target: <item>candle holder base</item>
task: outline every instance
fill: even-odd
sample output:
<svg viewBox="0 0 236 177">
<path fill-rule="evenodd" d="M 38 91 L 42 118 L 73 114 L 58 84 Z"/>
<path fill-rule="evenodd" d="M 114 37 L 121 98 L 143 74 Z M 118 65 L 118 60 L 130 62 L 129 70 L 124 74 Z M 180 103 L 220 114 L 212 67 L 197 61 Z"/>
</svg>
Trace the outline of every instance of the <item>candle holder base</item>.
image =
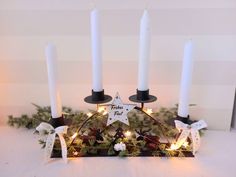
<svg viewBox="0 0 236 177">
<path fill-rule="evenodd" d="M 137 94 L 130 96 L 129 99 L 130 101 L 140 103 L 148 103 L 155 102 L 157 99 L 158 98 L 152 95 L 149 95 L 149 89 L 145 91 L 141 91 L 137 89 Z"/>
<path fill-rule="evenodd" d="M 62 126 L 66 125 L 65 124 L 64 117 L 63 116 L 61 117 L 55 118 L 51 118 L 49 121 L 50 124 L 55 128 Z"/>
<path fill-rule="evenodd" d="M 92 90 L 92 95 L 85 97 L 84 100 L 86 103 L 95 104 L 101 104 L 109 102 L 112 100 L 112 97 L 108 95 L 106 95 L 104 94 L 104 90 L 97 92 L 96 92 Z"/>
<path fill-rule="evenodd" d="M 193 123 L 194 121 L 191 120 L 189 115 L 186 117 L 182 117 L 178 115 L 177 116 L 175 119 L 176 120 L 178 120 L 186 124 L 190 124 L 189 125 Z"/>
</svg>

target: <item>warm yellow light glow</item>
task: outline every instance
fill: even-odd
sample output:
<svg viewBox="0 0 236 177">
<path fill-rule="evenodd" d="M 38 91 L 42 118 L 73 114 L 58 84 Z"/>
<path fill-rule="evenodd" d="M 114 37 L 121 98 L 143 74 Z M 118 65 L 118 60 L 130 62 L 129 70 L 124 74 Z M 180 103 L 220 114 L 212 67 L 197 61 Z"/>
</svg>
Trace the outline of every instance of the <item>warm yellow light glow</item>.
<svg viewBox="0 0 236 177">
<path fill-rule="evenodd" d="M 105 115 L 109 112 L 105 111 L 104 110 L 103 115 Z"/>
<path fill-rule="evenodd" d="M 124 133 L 127 138 L 131 136 L 131 132 L 129 131 L 127 131 Z"/>
<path fill-rule="evenodd" d="M 74 153 L 73 151 L 73 155 L 77 156 L 79 154 L 76 150 Z"/>
<path fill-rule="evenodd" d="M 187 141 L 185 141 L 182 146 L 186 148 L 189 144 Z"/>
<path fill-rule="evenodd" d="M 92 115 L 91 111 L 90 113 L 89 111 L 87 114 L 88 117 L 91 117 Z"/>
<path fill-rule="evenodd" d="M 71 138 L 73 139 L 78 135 L 77 131 L 76 134 L 75 132 Z"/>
<path fill-rule="evenodd" d="M 152 109 L 147 108 L 145 112 L 149 115 L 151 115 L 153 113 Z"/>
<path fill-rule="evenodd" d="M 98 107 L 98 108 L 97 112 L 101 113 L 102 112 L 105 110 L 104 107 Z"/>
<path fill-rule="evenodd" d="M 171 147 L 168 149 L 166 149 L 172 151 L 173 150 L 177 150 L 178 148 L 179 147 L 175 144 L 171 144 Z"/>
<path fill-rule="evenodd" d="M 179 149 L 178 148 L 176 144 L 171 144 L 171 147 L 169 147 L 173 150 Z"/>
</svg>

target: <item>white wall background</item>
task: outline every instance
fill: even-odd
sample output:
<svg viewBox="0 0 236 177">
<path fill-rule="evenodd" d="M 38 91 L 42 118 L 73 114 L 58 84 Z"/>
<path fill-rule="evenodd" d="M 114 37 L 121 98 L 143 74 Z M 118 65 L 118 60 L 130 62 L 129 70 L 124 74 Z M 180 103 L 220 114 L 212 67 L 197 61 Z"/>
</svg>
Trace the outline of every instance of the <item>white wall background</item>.
<svg viewBox="0 0 236 177">
<path fill-rule="evenodd" d="M 89 14 L 92 6 L 92 1 L 84 0 L 39 0 L 0 0 L 0 119 L 2 123 L 6 121 L 9 114 L 19 115 L 23 113 L 32 113 L 34 109 L 31 102 L 43 105 L 49 105 L 49 100 L 47 82 L 46 64 L 44 54 L 44 47 L 49 40 L 57 44 L 59 59 L 59 67 L 61 83 L 61 91 L 63 104 L 78 109 L 85 109 L 93 107 L 83 102 L 83 98 L 91 93 L 91 60 Z M 236 0 L 180 0 L 176 1 L 166 0 L 149 0 L 148 2 L 152 23 L 151 73 L 150 82 L 151 93 L 158 97 L 158 101 L 149 106 L 155 108 L 162 106 L 173 106 L 178 100 L 179 86 L 184 42 L 189 38 L 193 39 L 195 47 L 194 55 L 195 59 L 191 102 L 198 105 L 191 109 L 191 117 L 199 119 L 205 119 L 211 129 L 229 130 L 231 121 L 236 78 Z M 101 10 L 102 22 L 104 71 L 104 84 L 106 93 L 113 95 L 119 90 L 124 102 L 128 102 L 128 97 L 135 92 L 137 81 L 137 73 L 139 21 L 147 1 L 141 0 L 96 0 L 96 7 Z"/>
</svg>

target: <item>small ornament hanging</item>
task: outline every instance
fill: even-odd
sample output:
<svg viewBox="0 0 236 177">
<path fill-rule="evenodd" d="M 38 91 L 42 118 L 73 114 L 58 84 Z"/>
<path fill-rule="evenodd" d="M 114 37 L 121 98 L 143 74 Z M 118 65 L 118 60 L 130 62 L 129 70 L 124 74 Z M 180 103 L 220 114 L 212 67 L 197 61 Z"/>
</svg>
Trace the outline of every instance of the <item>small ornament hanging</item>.
<svg viewBox="0 0 236 177">
<path fill-rule="evenodd" d="M 127 125 L 129 125 L 129 121 L 127 116 L 128 112 L 129 112 L 137 105 L 133 104 L 123 104 L 123 103 L 119 95 L 119 93 L 117 93 L 112 103 L 113 104 L 108 105 L 108 115 L 107 126 L 117 121 L 119 121 Z"/>
</svg>

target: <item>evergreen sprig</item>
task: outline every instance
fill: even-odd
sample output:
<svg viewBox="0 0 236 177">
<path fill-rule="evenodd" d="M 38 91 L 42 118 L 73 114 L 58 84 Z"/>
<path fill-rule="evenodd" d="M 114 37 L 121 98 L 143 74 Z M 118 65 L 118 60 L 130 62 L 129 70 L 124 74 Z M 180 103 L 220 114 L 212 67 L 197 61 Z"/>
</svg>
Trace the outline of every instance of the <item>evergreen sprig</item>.
<svg viewBox="0 0 236 177">
<path fill-rule="evenodd" d="M 64 117 L 70 123 L 68 132 L 65 136 L 65 139 L 68 146 L 68 156 L 72 157 L 75 156 L 81 156 L 101 154 L 104 150 L 107 155 L 114 156 L 112 155 L 125 156 L 137 156 L 145 152 L 149 152 L 151 148 L 152 156 L 177 156 L 181 157 L 184 156 L 184 152 L 190 152 L 191 149 L 180 148 L 178 151 L 168 151 L 167 148 L 171 145 L 167 143 L 165 144 L 159 142 L 159 138 L 167 138 L 167 142 L 172 141 L 177 137 L 179 133 L 177 129 L 175 129 L 174 120 L 177 114 L 177 105 L 172 108 L 161 108 L 152 114 L 152 118 L 137 110 L 132 110 L 128 115 L 130 126 L 123 124 L 118 121 L 107 127 L 106 123 L 108 116 L 98 113 L 91 119 L 87 121 L 85 125 L 81 127 L 88 118 L 88 116 L 83 112 L 75 111 L 68 107 L 63 107 Z M 36 113 L 29 115 L 25 114 L 19 117 L 9 116 L 8 123 L 11 126 L 19 128 L 21 127 L 29 129 L 35 128 L 42 122 L 48 122 L 51 117 L 50 107 L 46 106 L 42 107 L 36 104 L 32 104 L 36 109 Z M 115 136 L 116 131 L 119 127 L 124 131 L 128 130 L 132 132 L 132 137 L 122 139 L 123 132 L 120 132 L 120 136 Z M 124 151 L 116 152 L 114 149 L 114 144 L 121 141 L 124 142 L 128 148 Z M 59 141 L 57 138 L 54 145 L 54 151 L 60 151 L 61 146 Z M 78 136 L 72 141 L 71 136 L 79 129 L 81 129 Z M 43 149 L 45 146 L 45 140 L 41 139 L 39 141 Z M 161 131 L 159 122 L 161 124 Z"/>
</svg>

